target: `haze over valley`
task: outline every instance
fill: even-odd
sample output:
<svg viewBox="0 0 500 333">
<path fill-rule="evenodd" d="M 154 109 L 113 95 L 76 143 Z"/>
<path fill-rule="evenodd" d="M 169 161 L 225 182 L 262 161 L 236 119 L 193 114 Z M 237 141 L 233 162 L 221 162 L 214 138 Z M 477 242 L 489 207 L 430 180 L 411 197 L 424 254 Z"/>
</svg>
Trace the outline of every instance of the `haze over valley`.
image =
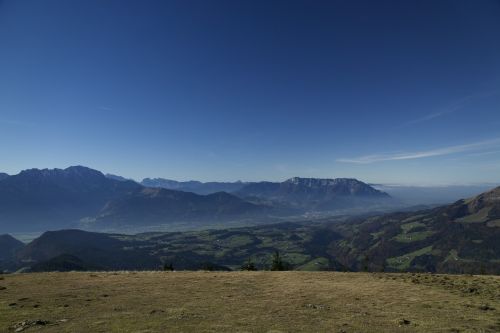
<svg viewBox="0 0 500 333">
<path fill-rule="evenodd" d="M 179 269 L 200 269 L 207 265 L 226 270 L 237 269 L 250 256 L 260 270 L 269 267 L 272 253 L 280 250 L 291 268 L 320 270 L 425 271 L 454 273 L 469 272 L 499 273 L 497 262 L 500 252 L 497 241 L 500 230 L 499 187 L 476 196 L 459 200 L 451 204 L 422 206 L 418 201 L 412 203 L 392 196 L 356 179 L 322 179 L 293 177 L 282 182 L 248 182 L 222 183 L 180 182 L 149 179 L 140 183 L 121 177 L 105 175 L 99 171 L 80 166 L 63 169 L 30 169 L 0 180 L 1 213 L 2 229 L 18 234 L 31 233 L 34 239 L 27 245 L 5 234 L 0 243 L 5 248 L 0 268 L 11 270 L 29 270 L 156 269 L 167 262 Z M 205 195 L 184 191 L 190 186 Z M 234 190 L 230 193 L 218 190 L 222 188 Z M 109 232 L 114 234 L 99 234 L 94 231 Z"/>
</svg>

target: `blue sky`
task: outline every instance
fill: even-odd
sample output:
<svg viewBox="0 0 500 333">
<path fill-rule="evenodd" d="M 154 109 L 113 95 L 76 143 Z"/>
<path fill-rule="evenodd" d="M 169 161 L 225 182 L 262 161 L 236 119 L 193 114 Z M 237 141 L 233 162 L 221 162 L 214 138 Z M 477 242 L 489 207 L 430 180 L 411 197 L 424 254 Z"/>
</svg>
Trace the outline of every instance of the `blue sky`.
<svg viewBox="0 0 500 333">
<path fill-rule="evenodd" d="M 0 0 L 0 170 L 13 174 L 27 168 L 63 167 L 79 164 L 132 178 L 161 177 L 184 180 L 281 180 L 293 176 L 322 177 L 355 177 L 368 182 L 420 184 L 500 183 L 500 2 L 491 0 L 473 1 L 424 1 L 222 1 Z"/>
</svg>

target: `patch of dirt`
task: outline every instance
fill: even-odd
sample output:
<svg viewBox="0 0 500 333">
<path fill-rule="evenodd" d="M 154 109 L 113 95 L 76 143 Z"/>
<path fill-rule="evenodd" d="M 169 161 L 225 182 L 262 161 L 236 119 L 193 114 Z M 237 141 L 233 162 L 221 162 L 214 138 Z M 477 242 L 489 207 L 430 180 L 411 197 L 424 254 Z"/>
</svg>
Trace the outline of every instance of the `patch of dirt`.
<svg viewBox="0 0 500 333">
<path fill-rule="evenodd" d="M 21 332 L 29 328 L 37 326 L 45 326 L 50 324 L 50 322 L 46 320 L 43 320 L 38 319 L 34 320 L 27 320 L 19 322 L 14 325 L 10 328 L 16 332 Z"/>
</svg>

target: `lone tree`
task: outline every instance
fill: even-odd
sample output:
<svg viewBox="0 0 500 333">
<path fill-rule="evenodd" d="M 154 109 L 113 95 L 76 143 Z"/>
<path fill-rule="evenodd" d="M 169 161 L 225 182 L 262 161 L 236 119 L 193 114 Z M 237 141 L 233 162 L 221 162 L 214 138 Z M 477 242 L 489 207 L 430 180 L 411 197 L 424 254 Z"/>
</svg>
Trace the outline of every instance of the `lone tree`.
<svg viewBox="0 0 500 333">
<path fill-rule="evenodd" d="M 247 258 L 249 259 L 241 266 L 241 270 L 244 271 L 257 271 L 257 269 L 253 261 L 251 261 L 251 258 Z"/>
<path fill-rule="evenodd" d="M 166 271 L 174 271 L 173 264 L 171 263 L 167 264 L 166 262 L 163 266 L 163 270 Z"/>
<path fill-rule="evenodd" d="M 369 270 L 369 263 L 370 263 L 368 255 L 366 255 L 364 256 L 363 265 L 363 270 L 364 272 L 368 272 Z"/>
<path fill-rule="evenodd" d="M 289 270 L 289 264 L 283 261 L 279 251 L 275 251 L 274 255 L 273 256 L 271 267 L 271 271 L 282 271 Z"/>
</svg>

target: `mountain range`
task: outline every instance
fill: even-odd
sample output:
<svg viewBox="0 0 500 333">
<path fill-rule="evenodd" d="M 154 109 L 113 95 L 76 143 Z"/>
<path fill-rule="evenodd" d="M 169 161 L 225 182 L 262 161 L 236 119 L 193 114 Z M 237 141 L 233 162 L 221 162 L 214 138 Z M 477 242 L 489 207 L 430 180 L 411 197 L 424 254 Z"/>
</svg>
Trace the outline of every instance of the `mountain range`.
<svg viewBox="0 0 500 333">
<path fill-rule="evenodd" d="M 452 204 L 416 212 L 404 212 L 353 217 L 333 217 L 314 223 L 307 221 L 227 229 L 166 233 L 153 233 L 129 235 L 93 233 L 79 230 L 66 230 L 47 232 L 27 245 L 21 245 L 8 236 L 0 237 L 0 248 L 11 255 L 0 262 L 0 269 L 55 270 L 77 269 L 81 270 L 144 269 L 158 269 L 165 264 L 172 265 L 177 269 L 237 269 L 250 259 L 260 270 L 269 267 L 273 252 L 279 251 L 293 269 L 312 270 L 388 271 L 392 272 L 407 271 L 450 273 L 500 274 L 500 187 L 468 199 L 460 200 Z"/>
<path fill-rule="evenodd" d="M 141 183 L 144 186 L 148 187 L 163 188 L 173 190 L 183 191 L 188 192 L 192 192 L 198 194 L 205 195 L 214 193 L 219 192 L 226 192 L 231 193 L 239 190 L 247 184 L 247 183 L 239 181 L 235 182 L 211 182 L 189 181 L 183 181 L 183 182 L 172 180 L 160 178 L 144 178 Z"/>
<path fill-rule="evenodd" d="M 47 230 L 78 225 L 79 220 L 84 217 L 97 214 L 104 206 L 108 202 L 140 189 L 142 187 L 134 182 L 118 182 L 105 177 L 101 172 L 83 167 L 78 166 L 68 168 L 63 170 L 59 169 L 34 169 L 26 170 L 0 181 L 0 229 L 7 231 L 28 231 Z"/>
<path fill-rule="evenodd" d="M 74 166 L 64 169 L 33 169 L 25 170 L 16 175 L 8 176 L 0 182 L 0 229 L 5 232 L 26 232 L 73 228 L 86 228 L 94 230 L 123 230 L 123 228 L 153 228 L 166 225 L 180 224 L 203 225 L 209 223 L 225 223 L 229 221 L 242 221 L 251 220 L 262 222 L 279 217 L 304 214 L 308 212 L 361 208 L 365 211 L 377 208 L 382 203 L 390 203 L 390 196 L 356 179 L 317 179 L 293 178 L 281 183 L 262 182 L 258 183 L 199 183 L 211 186 L 230 186 L 233 190 L 238 184 L 239 190 L 231 193 L 219 192 L 202 195 L 185 191 L 145 186 L 119 176 L 105 175 L 99 171 L 81 166 Z"/>
<path fill-rule="evenodd" d="M 409 206 L 426 205 L 426 206 L 447 204 L 455 202 L 461 198 L 473 196 L 498 186 L 498 184 L 449 185 L 427 185 L 423 186 L 394 184 L 367 184 L 376 189 L 388 194 L 397 201 L 402 206 Z M 259 183 L 264 187 L 268 185 L 277 187 L 280 183 L 278 182 L 244 182 L 240 181 L 232 182 L 202 182 L 193 180 L 189 181 L 179 181 L 161 178 L 145 178 L 139 184 L 148 187 L 156 187 L 191 192 L 204 195 L 222 191 L 235 194 L 241 191 L 241 195 L 246 196 L 245 191 L 256 191 L 255 184 Z M 106 174 L 107 177 L 117 180 L 125 181 L 130 179 L 115 175 L 110 174 Z M 321 180 L 317 178 L 308 178 L 310 179 Z M 262 194 L 259 189 L 257 194 Z"/>
<path fill-rule="evenodd" d="M 261 182 L 248 184 L 240 189 L 235 194 L 243 198 L 250 200 L 255 199 L 281 203 L 305 210 L 320 211 L 331 211 L 341 209 L 352 209 L 358 207 L 366 208 L 370 206 L 374 208 L 378 205 L 383 204 L 395 204 L 387 193 L 377 190 L 369 185 L 358 180 L 345 178 L 329 179 L 305 178 L 295 177 L 282 182 Z"/>
<path fill-rule="evenodd" d="M 197 193 L 206 195 L 221 191 L 234 194 L 240 197 L 256 203 L 268 203 L 300 208 L 306 211 L 311 210 L 321 211 L 355 207 L 367 204 L 384 203 L 389 203 L 389 195 L 355 179 L 340 178 L 334 179 L 302 178 L 295 177 L 282 182 L 210 182 L 188 181 L 182 182 L 160 178 L 146 178 L 140 183 L 147 187 L 153 187 Z M 117 180 L 118 176 L 109 175 Z"/>
</svg>

